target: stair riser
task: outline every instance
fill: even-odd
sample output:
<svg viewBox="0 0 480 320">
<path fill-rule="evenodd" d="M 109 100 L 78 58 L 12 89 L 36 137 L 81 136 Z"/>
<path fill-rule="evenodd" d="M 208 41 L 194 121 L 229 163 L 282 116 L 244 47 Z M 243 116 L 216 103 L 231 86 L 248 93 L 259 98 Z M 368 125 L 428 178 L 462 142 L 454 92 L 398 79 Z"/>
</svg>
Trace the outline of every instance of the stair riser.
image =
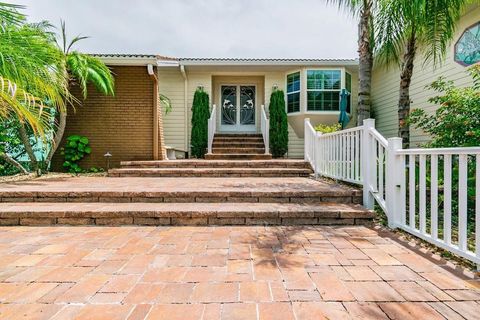
<svg viewBox="0 0 480 320">
<path fill-rule="evenodd" d="M 53 214 L 41 216 L 21 215 L 24 217 L 18 217 L 0 218 L 0 226 L 18 226 L 16 225 L 29 226 L 64 225 L 88 225 L 109 226 L 132 225 L 164 226 L 167 225 L 270 225 L 360 225 L 371 224 L 372 218 L 336 218 L 303 216 L 291 217 L 260 217 L 262 218 L 238 216 L 236 217 L 195 216 L 155 217 L 151 215 L 137 214 L 124 214 L 115 212 L 101 214 L 105 217 L 94 217 L 91 215 L 79 214 L 63 215 L 59 218 Z"/>
<path fill-rule="evenodd" d="M 229 142 L 215 143 L 214 141 L 213 146 L 213 148 L 257 148 L 264 149 L 264 144 L 262 143 L 254 143 L 234 142 Z"/>
<path fill-rule="evenodd" d="M 216 133 L 214 136 L 214 138 L 225 138 L 229 139 L 242 138 L 259 138 L 259 139 L 263 138 L 262 134 L 222 134 Z"/>
<path fill-rule="evenodd" d="M 137 203 L 143 202 L 150 203 L 236 203 L 240 202 L 245 203 L 310 203 L 317 204 L 322 202 L 352 204 L 361 204 L 363 198 L 358 195 L 324 195 L 306 194 L 290 195 L 270 193 L 262 194 L 241 193 L 237 192 L 231 194 L 191 193 L 174 193 L 170 194 L 166 193 L 150 194 L 147 195 L 134 193 L 126 195 L 120 193 L 116 194 L 114 193 L 106 194 L 90 192 L 88 195 L 74 194 L 69 196 L 61 193 L 51 193 L 39 196 L 33 195 L 23 195 L 19 194 L 15 196 L 0 198 L 0 202 L 10 203 L 15 202 L 47 202 L 51 203 L 62 202 L 81 202 L 130 203 L 128 202 Z"/>
<path fill-rule="evenodd" d="M 226 144 L 231 143 L 247 143 L 264 144 L 264 143 L 263 139 L 251 138 L 215 138 L 213 141 L 214 145 L 216 143 L 222 143 Z"/>
<path fill-rule="evenodd" d="M 309 165 L 305 163 L 291 163 L 259 162 L 260 163 L 244 161 L 240 162 L 220 162 L 206 161 L 193 164 L 186 162 L 187 163 L 176 162 L 174 163 L 166 161 L 155 163 L 135 163 L 121 164 L 121 168 L 127 169 L 144 168 L 142 169 L 153 168 L 208 168 L 212 169 L 219 168 L 270 168 L 301 169 L 310 169 Z"/>
<path fill-rule="evenodd" d="M 212 153 L 213 151 L 213 154 L 260 154 L 265 154 L 265 149 L 263 148 L 242 148 L 233 147 L 229 148 L 213 148 Z"/>
<path fill-rule="evenodd" d="M 241 155 L 233 154 L 208 154 L 204 156 L 206 160 L 268 160 L 273 158 L 270 154 L 239 154 Z"/>
<path fill-rule="evenodd" d="M 195 173 L 177 173 L 173 172 L 167 173 L 138 173 L 132 172 L 130 173 L 109 173 L 109 177 L 308 177 L 310 174 L 310 172 L 300 173 L 295 172 L 291 173 L 287 172 L 275 173 L 254 173 L 256 172 L 248 173 L 217 173 L 213 172 Z"/>
</svg>

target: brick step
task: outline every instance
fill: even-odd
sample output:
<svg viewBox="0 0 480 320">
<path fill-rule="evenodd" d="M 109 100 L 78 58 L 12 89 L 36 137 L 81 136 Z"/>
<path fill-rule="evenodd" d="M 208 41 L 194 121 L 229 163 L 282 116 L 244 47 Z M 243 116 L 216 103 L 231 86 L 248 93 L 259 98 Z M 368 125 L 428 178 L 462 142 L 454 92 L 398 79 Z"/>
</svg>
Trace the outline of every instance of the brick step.
<svg viewBox="0 0 480 320">
<path fill-rule="evenodd" d="M 140 203 L 78 203 L 74 204 L 64 203 L 49 204 L 45 203 L 1 203 L 0 208 L 0 225 L 52 225 L 56 224 L 67 225 L 209 225 L 263 225 L 267 224 L 280 225 L 297 225 L 301 224 L 316 225 L 348 225 L 369 223 L 373 217 L 373 213 L 364 209 L 358 205 L 351 205 L 332 203 L 326 203 L 318 205 L 308 204 L 282 204 L 260 203 L 251 204 L 247 206 L 243 203 L 226 203 L 222 204 L 198 203 Z"/>
<path fill-rule="evenodd" d="M 180 160 L 158 161 L 121 161 L 121 168 L 305 168 L 310 169 L 311 165 L 303 160 L 207 160 L 195 160 Z"/>
<path fill-rule="evenodd" d="M 211 153 L 213 154 L 206 154 L 205 157 L 206 160 L 268 160 L 272 159 L 272 155 L 270 154 L 221 154 L 219 153 L 215 154 Z"/>
<path fill-rule="evenodd" d="M 233 147 L 221 148 L 213 148 L 212 151 L 213 154 L 264 154 L 266 149 L 262 148 L 240 148 L 232 146 Z"/>
<path fill-rule="evenodd" d="M 312 172 L 312 170 L 307 168 L 122 168 L 118 169 L 112 169 L 108 172 L 109 177 L 308 177 Z"/>
<path fill-rule="evenodd" d="M 228 138 L 224 137 L 219 138 L 215 137 L 213 141 L 213 143 L 261 143 L 263 144 L 264 143 L 263 138 L 248 137 Z"/>
<path fill-rule="evenodd" d="M 263 148 L 265 147 L 263 142 L 243 142 L 245 141 L 239 142 L 235 142 L 230 141 L 226 142 L 213 142 L 213 148 Z"/>
<path fill-rule="evenodd" d="M 214 138 L 263 138 L 262 134 L 245 134 L 227 133 L 215 133 Z"/>
</svg>

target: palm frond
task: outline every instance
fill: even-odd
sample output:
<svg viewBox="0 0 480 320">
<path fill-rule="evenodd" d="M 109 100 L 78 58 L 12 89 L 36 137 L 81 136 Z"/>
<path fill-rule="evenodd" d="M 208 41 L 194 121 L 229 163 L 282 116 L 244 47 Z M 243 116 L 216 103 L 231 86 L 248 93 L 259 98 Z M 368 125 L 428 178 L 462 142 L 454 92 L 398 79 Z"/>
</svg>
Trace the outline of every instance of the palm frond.
<svg viewBox="0 0 480 320">
<path fill-rule="evenodd" d="M 25 8 L 25 6 L 0 2 L 0 28 L 7 24 L 18 25 L 22 23 L 26 20 L 25 15 L 17 11 Z"/>
<path fill-rule="evenodd" d="M 159 94 L 158 99 L 159 99 L 159 103 L 165 108 L 165 115 L 166 115 L 172 111 L 172 107 L 171 100 L 166 96 L 162 94 Z"/>
</svg>

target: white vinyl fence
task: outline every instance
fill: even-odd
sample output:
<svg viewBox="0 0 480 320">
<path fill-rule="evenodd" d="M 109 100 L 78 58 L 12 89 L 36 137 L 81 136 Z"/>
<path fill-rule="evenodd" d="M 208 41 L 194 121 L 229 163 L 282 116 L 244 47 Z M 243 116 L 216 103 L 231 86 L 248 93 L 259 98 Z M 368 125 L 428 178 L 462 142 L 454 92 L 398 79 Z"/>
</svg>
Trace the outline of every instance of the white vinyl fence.
<svg viewBox="0 0 480 320">
<path fill-rule="evenodd" d="M 402 149 L 402 142 L 400 138 L 385 139 L 375 128 L 375 121 L 371 119 L 365 120 L 363 126 L 328 134 L 321 134 L 316 132 L 307 118 L 305 124 L 305 160 L 310 163 L 317 176 L 323 176 L 363 186 L 363 195 L 364 205 L 372 210 L 376 201 L 387 215 L 389 227 L 402 229 L 420 238 L 480 265 L 480 147 L 428 149 Z"/>
</svg>

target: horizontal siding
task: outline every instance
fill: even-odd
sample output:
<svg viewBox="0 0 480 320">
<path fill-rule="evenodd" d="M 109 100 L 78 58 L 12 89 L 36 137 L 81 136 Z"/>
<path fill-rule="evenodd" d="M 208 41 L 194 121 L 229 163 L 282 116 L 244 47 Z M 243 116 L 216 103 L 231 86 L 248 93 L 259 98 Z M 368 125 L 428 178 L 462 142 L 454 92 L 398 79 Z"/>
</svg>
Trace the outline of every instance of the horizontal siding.
<svg viewBox="0 0 480 320">
<path fill-rule="evenodd" d="M 419 55 L 415 61 L 415 67 L 410 90 L 412 102 L 411 109 L 422 109 L 429 113 L 433 113 L 439 107 L 428 102 L 429 98 L 434 97 L 437 93 L 430 89 L 425 88 L 441 76 L 453 81 L 458 86 L 468 86 L 473 83 L 467 71 L 467 68 L 459 64 L 454 61 L 454 45 L 467 27 L 472 25 L 480 20 L 480 6 L 473 9 L 463 16 L 457 28 L 457 32 L 442 64 L 435 67 L 430 63 L 424 65 L 424 57 Z M 388 69 L 377 67 L 373 71 L 372 86 L 372 101 L 378 130 L 386 137 L 392 137 L 397 136 L 398 126 L 398 116 L 397 111 L 399 91 L 399 70 L 395 66 Z M 419 145 L 423 144 L 429 140 L 429 136 L 421 130 L 411 127 L 411 141 L 413 145 Z"/>
</svg>

